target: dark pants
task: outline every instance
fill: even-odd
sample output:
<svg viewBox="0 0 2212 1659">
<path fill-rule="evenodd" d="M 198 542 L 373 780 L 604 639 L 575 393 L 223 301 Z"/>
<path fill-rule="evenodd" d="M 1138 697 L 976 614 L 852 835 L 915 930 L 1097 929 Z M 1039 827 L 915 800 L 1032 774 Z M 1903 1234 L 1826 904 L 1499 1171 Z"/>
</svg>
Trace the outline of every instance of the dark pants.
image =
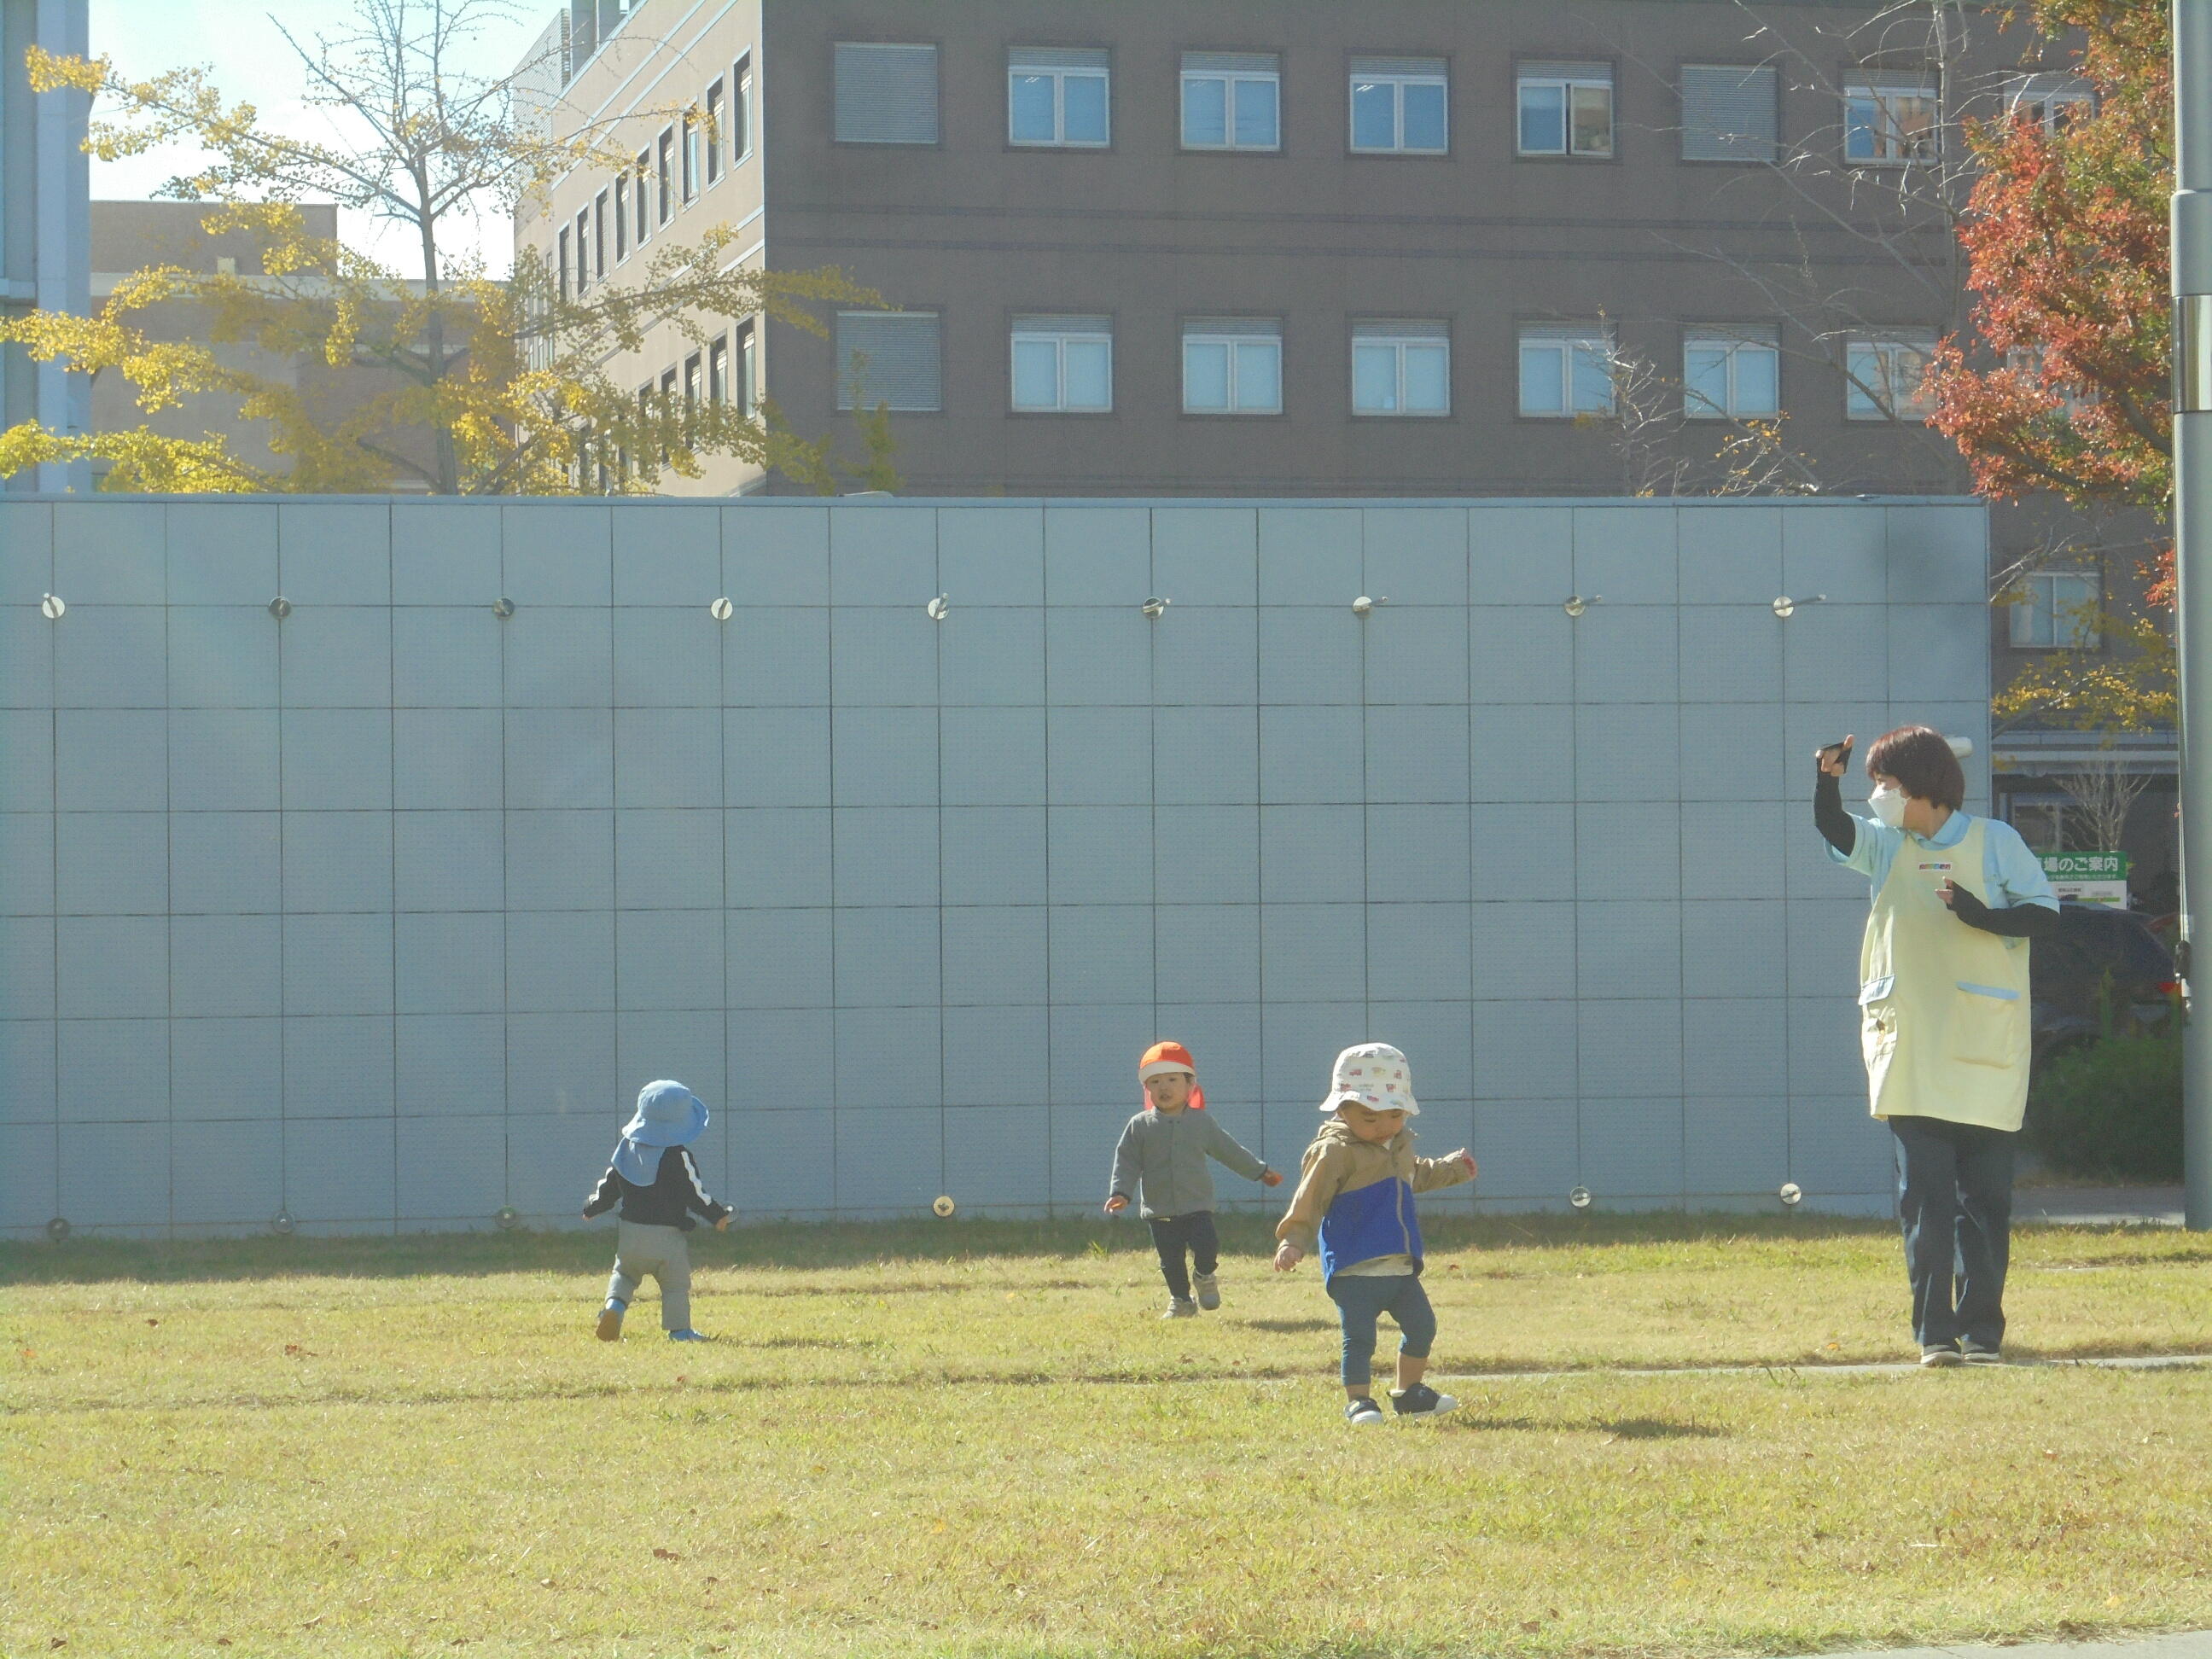
<svg viewBox="0 0 2212 1659">
<path fill-rule="evenodd" d="M 1372 1357 L 1377 1337 L 1377 1317 L 1387 1311 L 1401 1328 L 1400 1352 L 1413 1358 L 1427 1358 L 1437 1332 L 1437 1321 L 1417 1273 L 1371 1277 L 1338 1274 L 1328 1282 L 1328 1292 L 1339 1307 L 1343 1334 L 1341 1379 L 1347 1387 L 1364 1386 L 1370 1382 Z"/>
<path fill-rule="evenodd" d="M 1218 1242 L 1212 1212 L 1200 1212 L 1176 1217 L 1151 1218 L 1149 1224 L 1165 1283 L 1175 1298 L 1187 1302 L 1192 1298 L 1192 1289 L 1184 1258 L 1188 1250 L 1191 1265 L 1200 1276 L 1212 1276 L 1218 1267 Z"/>
<path fill-rule="evenodd" d="M 1961 1338 L 1971 1346 L 1996 1351 L 2006 1328 L 2002 1300 L 2008 1260 L 2015 1133 L 1924 1116 L 1899 1116 L 1887 1120 L 1897 1154 L 1899 1204 L 1911 1285 L 1914 1331 L 1922 1346 L 1948 1345 Z"/>
</svg>

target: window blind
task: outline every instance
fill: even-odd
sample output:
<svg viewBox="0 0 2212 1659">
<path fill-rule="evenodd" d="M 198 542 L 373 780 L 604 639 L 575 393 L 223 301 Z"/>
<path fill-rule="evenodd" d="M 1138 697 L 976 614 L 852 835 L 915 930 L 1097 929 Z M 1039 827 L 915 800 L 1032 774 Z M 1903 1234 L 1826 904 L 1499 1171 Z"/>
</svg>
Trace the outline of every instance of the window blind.
<svg viewBox="0 0 2212 1659">
<path fill-rule="evenodd" d="M 1413 321 L 1390 319 L 1354 320 L 1352 326 L 1354 338 L 1443 340 L 1449 337 L 1448 325 L 1441 321 Z"/>
<path fill-rule="evenodd" d="M 942 409 L 940 319 L 936 313 L 840 313 L 836 319 L 839 409 L 870 409 L 883 404 L 896 410 L 933 411 Z"/>
<path fill-rule="evenodd" d="M 1778 153 L 1777 73 L 1771 66 L 1686 65 L 1681 69 L 1682 158 L 1687 160 L 1772 161 Z"/>
<path fill-rule="evenodd" d="M 1595 81 L 1610 83 L 1613 77 L 1612 64 L 1601 62 L 1522 61 L 1516 64 L 1516 77 L 1525 80 Z"/>
<path fill-rule="evenodd" d="M 1224 318 L 1194 318 L 1186 319 L 1183 327 L 1184 334 L 1261 338 L 1276 338 L 1280 337 L 1282 325 L 1279 319 Z"/>
<path fill-rule="evenodd" d="M 1182 67 L 1185 74 L 1221 76 L 1251 75 L 1273 75 L 1279 71 L 1279 58 L 1273 53 L 1241 53 L 1188 52 L 1182 54 Z"/>
<path fill-rule="evenodd" d="M 1009 68 L 1018 70 L 1108 70 L 1111 60 L 1108 50 L 1079 48 L 1012 48 L 1008 52 Z"/>
<path fill-rule="evenodd" d="M 937 50 L 934 46 L 837 42 L 834 49 L 835 138 L 842 143 L 934 145 L 939 136 Z"/>
<path fill-rule="evenodd" d="M 1355 58 L 1351 62 L 1351 75 L 1355 79 L 1378 76 L 1425 76 L 1443 77 L 1446 71 L 1446 60 L 1440 58 Z"/>
</svg>

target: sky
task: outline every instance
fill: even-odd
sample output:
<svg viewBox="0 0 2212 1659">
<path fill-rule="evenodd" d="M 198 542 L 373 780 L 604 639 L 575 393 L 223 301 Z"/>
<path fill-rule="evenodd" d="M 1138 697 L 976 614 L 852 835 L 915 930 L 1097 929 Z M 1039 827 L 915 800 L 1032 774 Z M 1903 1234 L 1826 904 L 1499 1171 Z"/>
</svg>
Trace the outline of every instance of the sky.
<svg viewBox="0 0 2212 1659">
<path fill-rule="evenodd" d="M 187 64 L 204 66 L 228 101 L 252 101 L 271 125 L 304 137 L 330 140 L 338 136 L 327 114 L 304 104 L 302 66 L 271 18 L 280 12 L 287 28 L 305 45 L 313 34 L 343 33 L 353 12 L 353 0 L 88 0 L 92 52 L 110 57 L 121 74 L 146 78 Z M 495 78 L 512 70 L 560 7 L 560 0 L 516 0 L 507 19 L 492 23 L 477 37 L 465 70 Z M 193 151 L 173 146 L 115 163 L 91 162 L 91 194 L 94 199 L 146 199 L 169 177 L 191 167 Z M 421 274 L 412 240 L 367 215 L 342 213 L 341 236 L 410 276 Z M 511 228 L 504 216 L 481 219 L 472 228 L 474 243 L 495 272 L 505 272 L 511 258 Z"/>
</svg>

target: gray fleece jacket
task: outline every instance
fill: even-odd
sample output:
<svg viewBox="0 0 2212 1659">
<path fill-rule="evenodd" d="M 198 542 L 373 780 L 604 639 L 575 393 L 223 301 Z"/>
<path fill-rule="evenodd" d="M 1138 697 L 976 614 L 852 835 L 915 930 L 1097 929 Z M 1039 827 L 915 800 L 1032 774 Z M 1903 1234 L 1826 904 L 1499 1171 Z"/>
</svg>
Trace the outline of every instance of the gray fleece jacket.
<svg viewBox="0 0 2212 1659">
<path fill-rule="evenodd" d="M 1139 1200 L 1139 1214 L 1143 1218 L 1171 1218 L 1212 1209 L 1215 1195 L 1208 1158 L 1215 1158 L 1237 1173 L 1255 1182 L 1268 1172 L 1268 1166 L 1236 1141 L 1208 1111 L 1187 1109 L 1170 1115 L 1147 1109 L 1130 1118 L 1121 1137 L 1113 1160 L 1110 1194 Z"/>
</svg>

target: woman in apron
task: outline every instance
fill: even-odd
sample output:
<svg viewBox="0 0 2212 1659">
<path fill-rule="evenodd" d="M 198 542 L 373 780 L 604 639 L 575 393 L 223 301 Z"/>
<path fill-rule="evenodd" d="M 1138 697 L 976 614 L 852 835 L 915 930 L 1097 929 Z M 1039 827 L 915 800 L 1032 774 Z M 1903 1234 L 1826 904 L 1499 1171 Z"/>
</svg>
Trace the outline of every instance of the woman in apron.
<svg viewBox="0 0 2212 1659">
<path fill-rule="evenodd" d="M 1854 738 L 1820 750 L 1814 816 L 1834 860 L 1869 879 L 1873 902 L 1863 943 L 1858 1000 L 1873 1116 L 1887 1122 L 1894 1139 L 1899 1210 L 1923 1366 L 2000 1363 L 2014 1143 L 2024 1116 L 2031 1055 L 2029 942 L 2056 927 L 2058 905 L 2039 860 L 2009 825 L 1963 811 L 1964 774 L 1948 743 L 1931 727 L 1900 726 L 1875 740 L 1867 755 L 1871 820 L 1845 812 L 1839 794 Z"/>
</svg>

